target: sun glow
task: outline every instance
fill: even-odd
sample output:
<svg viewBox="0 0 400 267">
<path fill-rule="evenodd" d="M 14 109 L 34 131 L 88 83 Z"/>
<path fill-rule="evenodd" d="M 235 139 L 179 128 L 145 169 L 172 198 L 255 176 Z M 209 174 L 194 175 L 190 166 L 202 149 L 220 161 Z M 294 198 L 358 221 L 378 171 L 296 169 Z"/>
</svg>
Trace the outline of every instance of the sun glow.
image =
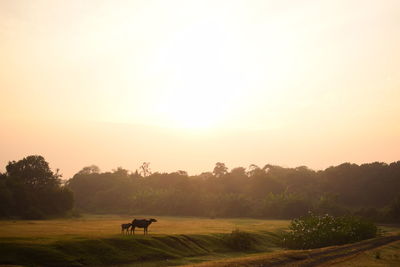
<svg viewBox="0 0 400 267">
<path fill-rule="evenodd" d="M 162 92 L 158 97 L 157 111 L 161 120 L 176 128 L 199 129 L 204 129 L 216 127 L 222 123 L 229 121 L 229 116 L 233 114 L 233 104 L 237 102 L 245 87 L 245 80 L 240 71 L 233 63 L 232 49 L 235 49 L 233 37 L 221 28 L 215 27 L 214 21 L 203 21 L 187 28 L 171 37 L 168 41 L 166 46 L 159 50 L 154 61 L 154 72 L 166 74 Z"/>
<path fill-rule="evenodd" d="M 400 0 L 377 1 L 341 0 L 332 1 L 216 0 L 189 1 L 185 0 L 133 0 L 129 1 L 97 0 L 35 0 L 0 1 L 0 149 L 0 161 L 6 162 L 31 154 L 42 154 L 63 171 L 68 179 L 85 164 L 97 164 L 109 169 L 121 166 L 131 168 L 135 162 L 151 161 L 157 170 L 174 171 L 183 168 L 195 173 L 209 169 L 215 162 L 222 161 L 231 167 L 255 163 L 262 165 L 268 162 L 288 166 L 306 165 L 313 168 L 323 168 L 343 162 L 399 161 L 400 141 L 400 33 Z"/>
</svg>

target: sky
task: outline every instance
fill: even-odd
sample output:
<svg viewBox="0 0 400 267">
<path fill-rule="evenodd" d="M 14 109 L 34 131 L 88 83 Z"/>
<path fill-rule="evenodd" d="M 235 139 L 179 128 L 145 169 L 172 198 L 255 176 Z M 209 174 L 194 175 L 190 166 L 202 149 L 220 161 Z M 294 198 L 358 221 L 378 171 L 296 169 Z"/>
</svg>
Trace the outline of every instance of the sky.
<svg viewBox="0 0 400 267">
<path fill-rule="evenodd" d="M 99 0 L 0 0 L 0 171 L 4 171 L 7 162 L 35 154 L 43 155 L 53 169 L 59 168 L 66 179 L 87 165 L 96 164 L 105 172 L 120 167 L 135 171 L 143 162 L 149 162 L 153 171 L 168 172 L 185 169 L 190 175 L 212 170 L 216 162 L 224 162 L 228 167 L 273 164 L 289 167 L 305 165 L 316 170 L 346 162 L 361 163 L 378 161 L 391 162 L 400 160 L 400 0 L 367 1 L 285 0 L 281 1 L 261 0 L 203 0 L 142 0 L 123 1 Z"/>
</svg>

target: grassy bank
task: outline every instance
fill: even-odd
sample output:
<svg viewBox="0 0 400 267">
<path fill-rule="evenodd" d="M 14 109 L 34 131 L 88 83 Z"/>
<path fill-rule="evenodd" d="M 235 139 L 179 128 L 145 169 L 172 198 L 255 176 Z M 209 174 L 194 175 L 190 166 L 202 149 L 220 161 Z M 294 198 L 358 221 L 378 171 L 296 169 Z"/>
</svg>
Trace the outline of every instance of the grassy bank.
<svg viewBox="0 0 400 267">
<path fill-rule="evenodd" d="M 400 241 L 372 250 L 364 252 L 354 257 L 349 258 L 345 261 L 335 261 L 330 264 L 333 266 L 349 267 L 362 266 L 371 266 L 375 267 L 382 266 L 382 267 L 387 266 L 400 266 Z"/>
<path fill-rule="evenodd" d="M 235 246 L 228 242 L 230 234 L 217 234 L 197 235 L 193 234 L 191 235 L 157 235 L 148 237 L 140 236 L 118 236 L 106 238 L 75 238 L 42 243 L 28 240 L 24 240 L 2 239 L 0 249 L 0 263 L 5 264 L 16 264 L 34 266 L 65 266 L 110 265 L 134 263 L 149 261 L 165 262 L 167 265 L 171 260 L 180 263 L 190 262 L 190 260 L 184 258 L 213 255 L 217 257 L 227 253 L 240 253 Z M 272 233 L 265 232 L 261 233 L 247 233 L 245 237 L 251 240 L 251 246 L 245 249 L 245 253 L 277 249 L 278 237 Z"/>
<path fill-rule="evenodd" d="M 156 217 L 158 222 L 151 225 L 149 229 L 150 235 L 145 237 L 139 229 L 135 236 L 121 236 L 120 231 L 120 224 L 131 221 L 133 217 L 152 217 L 147 216 L 87 215 L 81 218 L 71 219 L 21 221 L 4 220 L 0 222 L 0 264 L 17 264 L 31 266 L 62 266 L 119 265 L 142 263 L 159 265 L 168 264 L 182 264 L 234 256 L 238 256 L 261 251 L 269 251 L 278 249 L 276 233 L 288 225 L 287 221 L 247 219 L 213 219 L 186 217 Z M 236 229 L 247 232 L 244 236 L 230 238 L 230 233 Z M 247 245 L 240 252 L 243 242 Z"/>
</svg>

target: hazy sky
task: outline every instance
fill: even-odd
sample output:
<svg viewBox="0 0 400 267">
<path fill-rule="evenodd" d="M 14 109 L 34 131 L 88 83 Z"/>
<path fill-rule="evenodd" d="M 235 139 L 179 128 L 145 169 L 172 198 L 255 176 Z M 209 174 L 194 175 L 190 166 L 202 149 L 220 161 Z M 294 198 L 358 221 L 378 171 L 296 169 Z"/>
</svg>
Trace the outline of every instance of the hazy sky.
<svg viewBox="0 0 400 267">
<path fill-rule="evenodd" d="M 345 162 L 398 161 L 400 157 L 400 0 L 356 1 L 247 0 L 205 1 L 176 0 L 110 1 L 0 0 L 0 171 L 10 161 L 32 154 L 42 154 L 53 168 L 59 168 L 67 179 L 84 166 L 95 163 L 104 171 L 120 166 L 134 171 L 144 161 L 150 162 L 154 171 L 186 170 L 191 174 L 211 170 L 217 161 L 225 162 L 230 167 L 269 163 L 292 167 L 302 165 L 319 169 Z"/>
</svg>

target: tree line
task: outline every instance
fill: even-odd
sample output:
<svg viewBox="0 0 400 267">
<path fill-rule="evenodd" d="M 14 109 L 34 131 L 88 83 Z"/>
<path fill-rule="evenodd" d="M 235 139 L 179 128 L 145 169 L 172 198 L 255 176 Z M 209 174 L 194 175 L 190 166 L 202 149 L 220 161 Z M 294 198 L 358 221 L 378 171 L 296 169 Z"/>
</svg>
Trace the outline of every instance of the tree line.
<svg viewBox="0 0 400 267">
<path fill-rule="evenodd" d="M 269 164 L 262 166 L 237 167 L 229 170 L 224 163 L 218 162 L 212 171 L 190 176 L 184 170 L 169 173 L 151 172 L 150 163 L 146 162 L 137 170 L 133 172 L 120 168 L 107 172 L 101 172 L 97 166 L 84 167 L 63 185 L 57 172 L 52 172 L 43 158 L 39 156 L 30 156 L 18 162 L 10 162 L 6 168 L 6 173 L 0 175 L 0 216 L 23 216 L 27 217 L 37 214 L 53 215 L 65 213 L 74 208 L 82 212 L 95 213 L 146 214 L 162 215 L 222 217 L 252 217 L 282 219 L 289 219 L 304 215 L 311 211 L 316 214 L 325 214 L 338 215 L 355 214 L 377 221 L 400 221 L 400 161 L 389 164 L 378 162 L 359 165 L 347 163 L 317 171 L 305 167 L 287 168 Z M 29 171 L 32 166 L 36 167 Z"/>
<path fill-rule="evenodd" d="M 311 211 L 317 214 L 329 214 L 336 215 L 355 214 L 377 221 L 400 221 L 400 161 L 389 164 L 377 162 L 361 165 L 346 163 L 320 171 L 314 171 L 304 166 L 293 168 L 286 168 L 269 164 L 262 167 L 252 165 L 248 168 L 239 167 L 228 170 L 224 163 L 218 162 L 212 171 L 190 176 L 184 171 L 168 173 L 150 172 L 148 163 L 143 164 L 139 171 L 130 172 L 122 167 L 110 172 L 101 172 L 97 166 L 84 167 L 67 182 L 67 186 L 74 192 L 77 208 L 86 212 L 173 215 L 220 217 L 256 217 L 282 219 L 289 219 L 304 215 Z"/>
</svg>

